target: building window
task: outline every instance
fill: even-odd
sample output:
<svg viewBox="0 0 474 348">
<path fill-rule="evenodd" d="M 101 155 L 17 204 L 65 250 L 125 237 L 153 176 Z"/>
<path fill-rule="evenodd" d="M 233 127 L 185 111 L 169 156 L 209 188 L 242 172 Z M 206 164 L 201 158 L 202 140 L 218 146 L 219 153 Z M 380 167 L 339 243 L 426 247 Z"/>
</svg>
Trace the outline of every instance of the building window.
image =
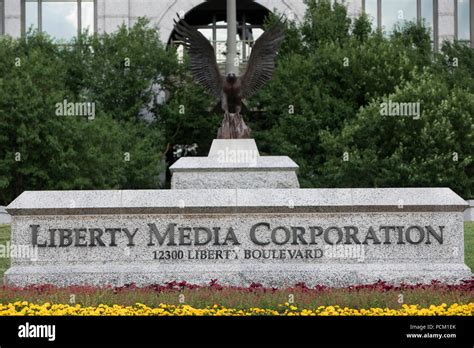
<svg viewBox="0 0 474 348">
<path fill-rule="evenodd" d="M 368 16 L 372 23 L 372 29 L 376 29 L 379 25 L 378 24 L 378 17 L 379 19 L 378 12 L 378 0 L 365 0 L 365 6 L 364 10 L 365 12 Z"/>
<path fill-rule="evenodd" d="M 61 1 L 55 0 L 24 0 L 23 11 L 23 28 L 25 32 L 31 29 L 45 32 L 60 41 L 67 41 L 78 35 L 79 33 L 87 31 L 92 34 L 95 30 L 95 0 L 65 0 Z"/>
<path fill-rule="evenodd" d="M 195 26 L 213 45 L 216 52 L 216 59 L 218 63 L 226 63 L 227 39 L 227 23 L 224 21 L 212 21 L 214 22 L 206 26 Z M 237 56 L 242 64 L 243 63 L 247 62 L 251 52 L 252 47 L 256 39 L 258 39 L 263 33 L 262 25 L 253 25 L 244 20 L 238 24 L 237 35 L 236 39 L 237 43 Z M 242 17 L 245 18 L 245 13 Z"/>
<path fill-rule="evenodd" d="M 31 30 L 37 30 L 38 28 L 38 19 L 39 15 L 38 8 L 38 1 L 32 0 L 26 0 L 24 6 L 24 26 L 26 30 L 26 31 Z"/>
<path fill-rule="evenodd" d="M 388 1 L 384 0 L 386 1 L 382 1 L 382 9 L 381 24 L 383 29 L 388 33 L 392 32 L 395 26 L 400 26 L 409 21 L 417 21 L 417 4 L 416 0 L 406 0 Z"/>
<path fill-rule="evenodd" d="M 227 50 L 227 29 L 225 1 L 219 0 L 208 0 L 195 8 L 186 14 L 185 19 L 188 23 L 201 32 L 210 42 L 213 46 L 216 53 L 216 60 L 221 67 L 225 66 Z M 253 1 L 239 0 L 237 4 L 237 56 L 241 64 L 246 64 L 250 56 L 254 43 L 263 33 L 263 26 L 265 18 L 270 13 L 267 9 Z M 184 51 L 178 35 L 174 32 L 170 36 L 169 44 L 177 46 L 178 59 L 182 60 Z"/>
<path fill-rule="evenodd" d="M 424 24 L 424 26 L 430 29 L 432 42 L 434 39 L 434 13 L 433 0 L 421 0 L 420 3 L 420 12 L 421 18 L 418 19 Z"/>
<path fill-rule="evenodd" d="M 471 45 L 471 11 L 470 0 L 457 0 L 455 3 L 455 32 L 456 40 L 468 44 L 466 45 Z"/>
<path fill-rule="evenodd" d="M 193 26 L 199 31 L 210 41 L 213 46 L 216 53 L 216 60 L 219 64 L 223 64 L 226 62 L 227 40 L 227 23 L 224 21 L 214 22 L 205 26 Z M 237 55 L 240 63 L 246 63 L 250 55 L 254 43 L 263 33 L 262 25 L 253 25 L 247 22 L 242 22 L 238 24 L 236 41 L 237 43 Z M 179 41 L 173 41 L 178 47 L 177 51 L 179 60 L 182 61 L 184 52 L 183 47 Z"/>
<path fill-rule="evenodd" d="M 431 34 L 432 44 L 435 50 L 437 49 L 436 40 L 437 35 L 436 20 L 436 8 L 437 0 L 364 0 L 363 5 L 364 11 L 372 21 L 372 29 L 380 28 L 388 35 L 392 32 L 395 26 L 400 26 L 409 21 L 417 21 L 422 23 L 430 30 Z"/>
<path fill-rule="evenodd" d="M 434 0 L 400 0 L 396 1 L 390 0 L 363 0 L 364 11 L 369 17 L 372 20 L 373 28 L 383 28 L 384 31 L 389 34 L 393 31 L 394 26 L 401 25 L 409 21 L 422 21 L 433 33 L 434 13 Z"/>
</svg>

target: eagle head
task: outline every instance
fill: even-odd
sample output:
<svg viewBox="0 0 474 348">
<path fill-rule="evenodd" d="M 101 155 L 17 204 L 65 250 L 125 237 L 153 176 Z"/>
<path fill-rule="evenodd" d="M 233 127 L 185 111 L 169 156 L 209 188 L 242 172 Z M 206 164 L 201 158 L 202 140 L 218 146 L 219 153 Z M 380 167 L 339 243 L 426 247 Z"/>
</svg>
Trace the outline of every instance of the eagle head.
<svg viewBox="0 0 474 348">
<path fill-rule="evenodd" d="M 237 79 L 237 75 L 236 77 L 235 73 L 229 73 L 226 78 L 227 82 L 232 83 L 234 83 Z"/>
</svg>

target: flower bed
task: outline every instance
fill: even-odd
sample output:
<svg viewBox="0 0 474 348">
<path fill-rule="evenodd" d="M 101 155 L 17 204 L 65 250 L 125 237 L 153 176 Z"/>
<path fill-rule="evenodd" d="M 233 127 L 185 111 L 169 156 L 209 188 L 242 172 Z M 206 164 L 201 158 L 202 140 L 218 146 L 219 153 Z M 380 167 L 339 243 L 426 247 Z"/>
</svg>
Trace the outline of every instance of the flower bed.
<svg viewBox="0 0 474 348">
<path fill-rule="evenodd" d="M 120 287 L 108 287 L 74 286 L 63 288 L 47 285 L 30 286 L 25 288 L 0 286 L 0 315 L 304 315 L 393 315 L 474 315 L 474 279 L 455 285 L 449 285 L 438 282 L 427 284 L 410 285 L 406 284 L 392 285 L 382 282 L 366 285 L 360 285 L 343 288 L 332 288 L 321 286 L 310 288 L 303 284 L 298 284 L 293 287 L 280 289 L 266 288 L 259 284 L 252 284 L 247 287 L 237 287 L 223 286 L 214 281 L 204 287 L 183 282 L 173 282 L 166 284 L 141 287 L 131 284 Z"/>
<path fill-rule="evenodd" d="M 178 306 L 162 304 L 154 308 L 138 303 L 132 306 L 126 306 L 116 305 L 110 306 L 102 304 L 96 307 L 84 307 L 80 305 L 54 304 L 47 303 L 39 305 L 24 301 L 0 305 L 0 316 L 22 316 L 26 315 L 41 316 L 261 316 L 381 316 L 472 316 L 474 312 L 474 303 L 462 305 L 454 304 L 450 306 L 443 304 L 436 306 L 432 305 L 427 308 L 422 308 L 416 305 L 404 305 L 399 309 L 379 308 L 357 309 L 335 306 L 322 306 L 315 308 L 299 308 L 288 303 L 281 305 L 279 309 L 251 308 L 246 310 L 222 307 L 218 305 L 204 308 L 197 308 L 187 305 Z"/>
</svg>

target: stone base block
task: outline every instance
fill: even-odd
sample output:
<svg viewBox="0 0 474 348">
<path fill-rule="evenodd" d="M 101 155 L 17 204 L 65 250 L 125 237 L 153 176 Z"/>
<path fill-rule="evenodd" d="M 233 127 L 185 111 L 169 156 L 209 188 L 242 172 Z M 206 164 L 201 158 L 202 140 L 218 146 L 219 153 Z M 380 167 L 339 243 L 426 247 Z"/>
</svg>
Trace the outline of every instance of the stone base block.
<svg viewBox="0 0 474 348">
<path fill-rule="evenodd" d="M 266 287 L 286 287 L 293 286 L 298 283 L 305 283 L 309 288 L 319 284 L 334 287 L 342 287 L 360 284 L 372 284 L 380 280 L 393 284 L 405 283 L 410 284 L 423 283 L 428 284 L 433 280 L 438 280 L 445 283 L 455 284 L 470 277 L 471 273 L 468 267 L 461 263 L 418 264 L 406 263 L 384 264 L 349 264 L 345 263 L 333 264 L 321 264 L 317 265 L 300 263 L 291 265 L 280 264 L 277 270 L 273 265 L 255 263 L 242 266 L 238 269 L 232 265 L 221 264 L 205 265 L 184 264 L 174 265 L 159 265 L 147 263 L 119 264 L 111 264 L 99 265 L 81 265 L 15 266 L 9 269 L 5 275 L 8 283 L 18 286 L 25 286 L 33 284 L 53 284 L 60 287 L 74 285 L 86 285 L 103 286 L 107 285 L 120 286 L 133 283 L 139 286 L 154 284 L 163 284 L 173 281 L 185 281 L 192 284 L 207 285 L 211 280 L 216 279 L 220 285 L 248 286 L 252 283 L 259 283 Z"/>
<path fill-rule="evenodd" d="M 171 189 L 238 189 L 275 188 L 299 188 L 297 173 L 298 165 L 287 156 L 261 156 L 253 139 L 238 139 L 234 140 L 216 139 L 213 143 L 208 157 L 183 157 L 169 168 L 172 174 Z"/>
<path fill-rule="evenodd" d="M 97 285 L 158 284 L 174 281 L 203 284 L 215 279 L 224 284 L 245 286 L 253 282 L 278 287 L 293 286 L 297 283 L 337 286 L 374 283 L 380 279 L 388 282 L 427 283 L 436 280 L 448 283 L 456 283 L 472 275 L 464 261 L 463 213 L 467 203 L 448 188 L 398 188 L 394 189 L 271 189 L 88 191 L 55 191 L 25 192 L 6 208 L 12 216 L 12 234 L 11 245 L 22 252 L 11 256 L 11 266 L 5 274 L 4 280 L 11 285 L 54 284 L 60 286 L 83 284 Z"/>
</svg>

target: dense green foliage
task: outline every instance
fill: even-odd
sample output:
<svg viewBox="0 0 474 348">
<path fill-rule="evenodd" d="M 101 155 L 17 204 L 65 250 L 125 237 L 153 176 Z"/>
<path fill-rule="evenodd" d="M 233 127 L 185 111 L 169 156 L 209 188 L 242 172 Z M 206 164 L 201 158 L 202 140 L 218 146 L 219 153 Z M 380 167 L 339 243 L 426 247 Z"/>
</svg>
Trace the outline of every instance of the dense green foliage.
<svg viewBox="0 0 474 348">
<path fill-rule="evenodd" d="M 474 196 L 474 50 L 457 44 L 445 44 L 441 54 L 432 54 L 429 32 L 420 25 L 408 23 L 388 37 L 380 32 L 371 32 L 370 24 L 364 15 L 351 24 L 347 19 L 345 7 L 336 4 L 333 9 L 326 1 L 308 1 L 308 11 L 301 27 L 290 26 L 285 44 L 279 55 L 278 66 L 273 79 L 252 102 L 264 110 L 252 124 L 258 145 L 265 154 L 288 155 L 300 165 L 300 183 L 305 187 L 449 186 L 466 198 Z M 421 117 L 381 116 L 381 104 L 391 102 L 420 103 Z M 298 48 L 294 42 L 301 42 Z"/>
<path fill-rule="evenodd" d="M 432 53 L 429 32 L 421 25 L 410 23 L 395 29 L 390 36 L 373 31 L 365 15 L 353 20 L 348 19 L 345 7 L 325 1 L 307 0 L 308 8 L 302 23 L 288 22 L 286 38 L 279 53 L 276 70 L 272 81 L 247 103 L 253 111 L 245 116 L 262 154 L 289 156 L 300 165 L 299 179 L 303 187 L 449 186 L 465 198 L 474 198 L 474 50 L 456 43 L 445 43 L 440 53 Z M 7 204 L 24 190 L 57 189 L 151 188 L 161 186 L 157 176 L 164 173 L 163 154 L 169 166 L 176 158 L 173 153 L 176 145 L 197 144 L 197 155 L 206 155 L 223 116 L 210 112 L 217 103 L 192 82 L 187 64 L 180 64 L 173 49 L 166 49 L 157 32 L 142 19 L 131 29 L 123 27 L 116 33 L 80 37 L 68 46 L 56 46 L 50 38 L 32 32 L 22 39 L 0 38 L 0 189 L 0 204 Z M 65 100 L 75 102 L 95 102 L 96 118 L 55 116 L 56 103 Z M 421 110 L 419 117 L 381 115 L 381 104 L 390 103 L 419 103 Z"/>
<path fill-rule="evenodd" d="M 166 145 L 163 131 L 155 125 L 147 123 L 139 114 L 153 109 L 153 102 L 161 92 L 157 85 L 165 85 L 165 76 L 169 76 L 177 64 L 174 53 L 166 50 L 155 29 L 147 29 L 147 21 L 140 21 L 135 27 L 129 30 L 123 27 L 115 33 L 80 37 L 70 46 L 60 46 L 44 35 L 32 33 L 23 38 L 15 40 L 8 37 L 0 37 L 0 135 L 0 204 L 7 204 L 25 190 L 70 189 L 157 188 L 159 184 L 158 176 L 163 172 L 162 155 Z M 73 116 L 57 116 L 57 103 L 68 102 L 86 102 L 95 103 L 95 117 Z"/>
</svg>

